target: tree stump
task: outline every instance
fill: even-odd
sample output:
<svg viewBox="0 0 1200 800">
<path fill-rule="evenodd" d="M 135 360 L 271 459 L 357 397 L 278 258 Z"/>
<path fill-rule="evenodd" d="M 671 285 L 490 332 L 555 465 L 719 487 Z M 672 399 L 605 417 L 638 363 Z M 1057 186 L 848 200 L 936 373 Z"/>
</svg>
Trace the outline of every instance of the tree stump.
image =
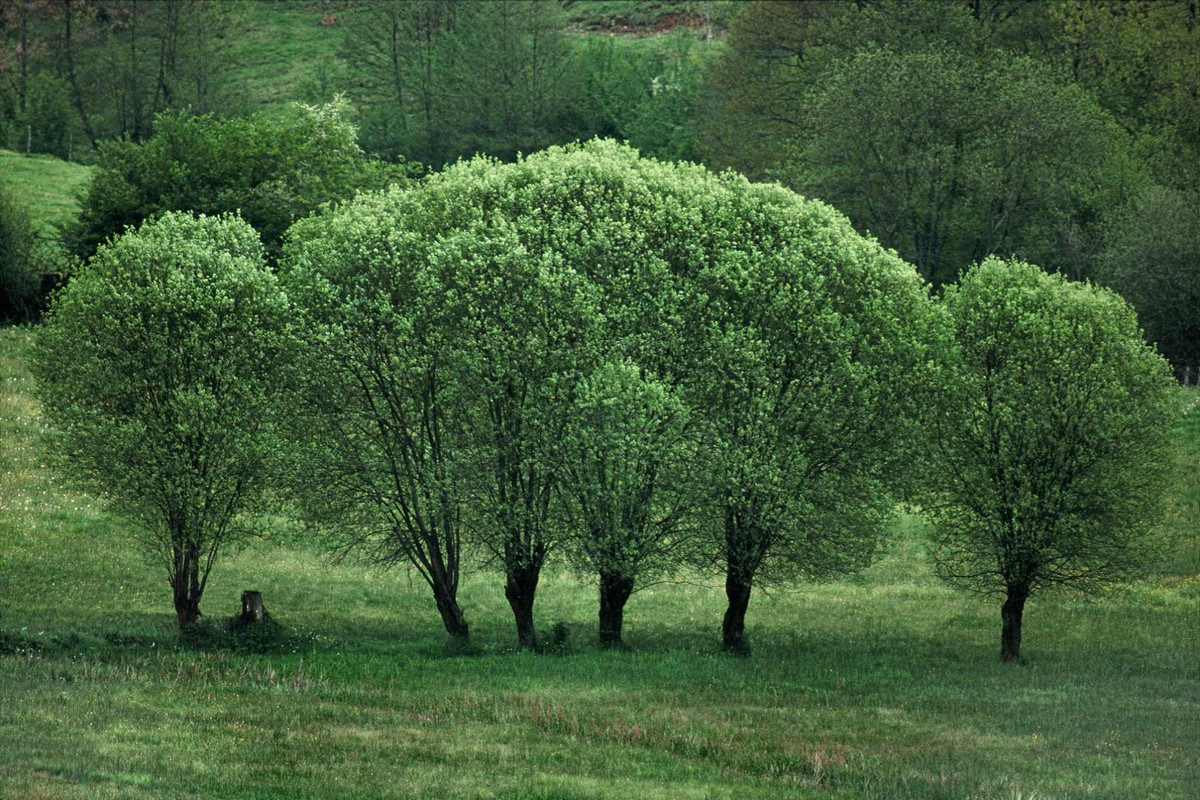
<svg viewBox="0 0 1200 800">
<path fill-rule="evenodd" d="M 242 624 L 255 624 L 263 622 L 265 613 L 261 592 L 257 591 L 246 590 L 242 594 L 241 598 L 242 602 L 242 610 L 239 622 Z"/>
</svg>

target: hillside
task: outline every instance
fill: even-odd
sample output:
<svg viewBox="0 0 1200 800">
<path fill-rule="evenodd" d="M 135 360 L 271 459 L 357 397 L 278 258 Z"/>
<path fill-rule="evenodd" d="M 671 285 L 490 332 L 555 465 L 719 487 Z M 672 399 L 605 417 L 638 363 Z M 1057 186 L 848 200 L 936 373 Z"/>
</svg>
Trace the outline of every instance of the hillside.
<svg viewBox="0 0 1200 800">
<path fill-rule="evenodd" d="M 54 226 L 70 220 L 78 211 L 77 194 L 86 186 L 93 168 L 48 156 L 27 156 L 0 149 L 0 182 L 10 190 L 17 201 L 26 208 L 38 232 L 44 236 L 52 235 Z"/>
</svg>

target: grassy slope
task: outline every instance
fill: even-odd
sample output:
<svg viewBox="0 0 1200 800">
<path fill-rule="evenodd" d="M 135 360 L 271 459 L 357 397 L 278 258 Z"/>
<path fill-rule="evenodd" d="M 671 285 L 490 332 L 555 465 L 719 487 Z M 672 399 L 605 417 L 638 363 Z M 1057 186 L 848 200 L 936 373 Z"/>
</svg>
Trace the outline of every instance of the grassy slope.
<svg viewBox="0 0 1200 800">
<path fill-rule="evenodd" d="M 163 577 L 139 558 L 125 525 L 92 500 L 62 488 L 43 465 L 37 438 L 42 427 L 24 363 L 29 329 L 0 330 L 0 615 L 0 748 L 0 798 L 373 798 L 377 797 L 714 798 L 1077 798 L 1185 797 L 1195 788 L 1200 744 L 1196 622 L 1200 575 L 1162 577 L 1095 600 L 1038 597 L 1027 612 L 1026 665 L 1006 668 L 995 662 L 999 616 L 993 604 L 949 592 L 933 582 L 922 564 L 917 521 L 905 520 L 893 551 L 860 579 L 754 600 L 749 617 L 756 655 L 746 660 L 721 656 L 715 644 L 723 597 L 714 585 L 663 585 L 634 596 L 627 616 L 631 653 L 603 653 L 594 649 L 594 589 L 562 574 L 547 578 L 538 606 L 543 628 L 560 619 L 572 626 L 571 653 L 542 656 L 512 653 L 507 610 L 495 575 L 471 577 L 462 592 L 478 651 L 449 653 L 427 595 L 401 571 L 384 573 L 328 563 L 286 529 L 218 565 L 204 607 L 213 618 L 234 612 L 243 588 L 257 588 L 288 632 L 287 645 L 266 656 L 178 646 Z"/>
<path fill-rule="evenodd" d="M 362 6 L 361 1 L 339 0 L 327 4 L 318 0 L 253 0 L 227 6 L 231 27 L 222 48 L 229 70 L 227 77 L 231 89 L 250 111 L 296 100 L 319 101 L 345 86 L 345 67 L 338 57 L 344 37 L 344 25 Z M 737 7 L 731 0 L 575 0 L 564 4 L 569 25 L 576 31 L 625 34 L 634 39 L 669 30 L 679 25 L 704 30 L 705 14 L 714 34 L 721 34 Z"/>
<path fill-rule="evenodd" d="M 76 214 L 78 209 L 76 195 L 87 184 L 92 168 L 57 159 L 51 156 L 27 156 L 0 149 L 0 181 L 10 190 L 17 201 L 26 207 L 35 226 L 43 236 L 52 233 L 54 225 L 68 220 Z"/>
</svg>

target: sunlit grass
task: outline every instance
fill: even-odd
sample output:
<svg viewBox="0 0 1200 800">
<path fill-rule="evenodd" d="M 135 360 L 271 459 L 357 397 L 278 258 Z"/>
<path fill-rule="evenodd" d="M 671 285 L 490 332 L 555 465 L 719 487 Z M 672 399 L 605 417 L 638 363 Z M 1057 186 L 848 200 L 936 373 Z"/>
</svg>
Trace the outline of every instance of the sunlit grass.
<svg viewBox="0 0 1200 800">
<path fill-rule="evenodd" d="M 475 645 L 467 652 L 448 649 L 435 611 L 416 576 L 328 562 L 313 542 L 282 521 L 269 537 L 218 564 L 203 609 L 214 621 L 234 613 L 242 589 L 259 589 L 284 634 L 266 654 L 232 650 L 221 640 L 187 648 L 176 637 L 165 578 L 140 558 L 127 525 L 91 499 L 62 487 L 44 462 L 39 437 L 41 422 L 24 363 L 29 329 L 0 330 L 0 648 L 0 791 L 1 798 L 375 798 L 379 797 L 632 798 L 1183 798 L 1195 795 L 1200 745 L 1198 684 L 1200 577 L 1181 572 L 1118 589 L 1100 598 L 1034 597 L 1027 612 L 1023 665 L 998 664 L 999 611 L 992 603 L 948 591 L 924 567 L 920 519 L 904 516 L 888 553 L 854 580 L 754 596 L 748 622 L 755 655 L 741 660 L 719 652 L 720 584 L 697 575 L 635 594 L 626 617 L 630 653 L 602 652 L 595 647 L 595 590 L 591 583 L 559 570 L 545 580 L 537 609 L 543 633 L 560 620 L 572 633 L 562 655 L 517 653 L 499 578 L 489 572 L 468 577 L 461 593 Z M 1180 443 L 1198 444 L 1186 429 Z"/>
</svg>

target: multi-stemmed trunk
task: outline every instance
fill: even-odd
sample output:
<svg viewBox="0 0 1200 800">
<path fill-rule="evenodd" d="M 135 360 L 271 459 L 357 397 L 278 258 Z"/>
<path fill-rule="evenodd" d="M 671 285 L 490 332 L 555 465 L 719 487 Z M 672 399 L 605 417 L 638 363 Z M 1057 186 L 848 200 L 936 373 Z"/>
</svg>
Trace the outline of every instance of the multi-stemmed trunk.
<svg viewBox="0 0 1200 800">
<path fill-rule="evenodd" d="M 182 630 L 198 621 L 201 615 L 200 604 L 207 574 L 202 578 L 200 574 L 200 550 L 188 538 L 182 525 L 176 523 L 171 526 L 172 558 L 169 580 L 173 595 L 173 602 L 179 628 Z"/>
<path fill-rule="evenodd" d="M 618 573 L 601 572 L 599 583 L 600 606 L 599 613 L 599 640 L 602 647 L 609 648 L 618 648 L 622 646 L 623 609 L 634 588 L 634 578 Z"/>
<path fill-rule="evenodd" d="M 180 630 L 184 629 L 198 621 L 201 615 L 200 608 L 201 591 L 196 588 L 197 582 L 184 576 L 179 576 L 172 581 L 174 608 Z"/>
<path fill-rule="evenodd" d="M 1000 656 L 1001 662 L 1013 662 L 1019 660 L 1020 654 L 1022 620 L 1024 607 L 1029 591 L 1021 587 L 1010 586 L 1001 610 L 1002 620 L 1001 651 Z"/>
<path fill-rule="evenodd" d="M 516 625 L 519 647 L 531 649 L 536 648 L 537 642 L 533 613 L 536 591 L 540 576 L 540 563 L 511 566 L 506 570 L 506 580 L 505 595 L 511 607 Z"/>
<path fill-rule="evenodd" d="M 469 628 L 457 599 L 455 589 L 443 581 L 433 587 L 436 605 L 447 633 L 456 640 L 466 640 L 469 636 Z"/>
</svg>

